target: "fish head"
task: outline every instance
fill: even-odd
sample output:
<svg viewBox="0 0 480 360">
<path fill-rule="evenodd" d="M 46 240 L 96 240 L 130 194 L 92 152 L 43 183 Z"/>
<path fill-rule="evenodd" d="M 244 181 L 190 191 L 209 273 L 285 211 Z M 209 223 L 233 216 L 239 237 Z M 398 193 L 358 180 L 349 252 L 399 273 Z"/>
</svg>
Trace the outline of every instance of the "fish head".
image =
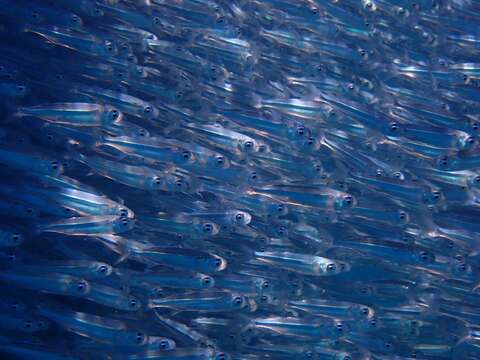
<svg viewBox="0 0 480 360">
<path fill-rule="evenodd" d="M 408 212 L 402 209 L 401 209 L 397 211 L 396 218 L 399 224 L 404 225 L 408 223 L 409 223 L 410 219 Z"/>
<path fill-rule="evenodd" d="M 24 239 L 23 238 L 22 234 L 16 231 L 7 231 L 4 236 L 5 236 L 5 245 L 10 247 L 14 247 L 18 246 L 22 244 Z"/>
<path fill-rule="evenodd" d="M 114 223 L 113 225 L 113 229 L 114 233 L 119 233 L 124 232 L 130 230 L 134 227 L 135 223 L 135 219 L 134 218 L 122 217 L 118 217 Z"/>
<path fill-rule="evenodd" d="M 220 229 L 218 225 L 212 222 L 202 222 L 194 224 L 195 231 L 199 236 L 208 237 L 217 235 L 219 233 Z"/>
<path fill-rule="evenodd" d="M 232 309 L 242 309 L 248 305 L 249 303 L 247 298 L 246 297 L 239 294 L 230 294 L 232 295 L 230 299 L 229 298 L 229 303 Z"/>
<path fill-rule="evenodd" d="M 467 180 L 468 185 L 472 188 L 476 189 L 480 189 L 480 174 L 476 174 L 469 176 Z"/>
<path fill-rule="evenodd" d="M 219 256 L 214 255 L 214 256 L 207 258 L 208 264 L 208 268 L 216 272 L 221 271 L 223 271 L 227 266 L 227 261 L 221 257 Z"/>
<path fill-rule="evenodd" d="M 89 282 L 83 279 L 71 278 L 72 279 L 68 279 L 67 283 L 68 293 L 69 293 L 76 296 L 83 296 L 88 294 L 91 290 L 91 286 Z"/>
<path fill-rule="evenodd" d="M 119 332 L 116 343 L 124 345 L 140 346 L 145 345 L 148 341 L 148 335 L 140 331 L 136 331 L 138 332 Z"/>
<path fill-rule="evenodd" d="M 231 223 L 237 226 L 244 226 L 248 225 L 251 221 L 252 218 L 250 214 L 244 211 L 238 210 L 236 210 L 231 212 Z"/>
<path fill-rule="evenodd" d="M 130 296 L 125 298 L 123 306 L 124 309 L 130 311 L 137 311 L 142 308 L 142 304 L 136 297 Z"/>
<path fill-rule="evenodd" d="M 357 203 L 356 198 L 351 195 L 347 194 L 343 194 L 345 195 L 338 196 L 335 200 L 335 202 L 334 206 L 336 210 L 347 210 L 356 206 Z"/>
<path fill-rule="evenodd" d="M 167 338 L 160 338 L 155 342 L 157 346 L 158 344 L 158 349 L 164 351 L 168 351 L 173 350 L 176 348 L 176 344 L 174 340 Z"/>
<path fill-rule="evenodd" d="M 159 114 L 159 111 L 155 106 L 148 104 L 141 109 L 141 116 L 147 119 L 153 119 L 158 118 Z"/>
<path fill-rule="evenodd" d="M 147 189 L 152 191 L 156 190 L 160 190 L 164 185 L 164 181 L 162 177 L 161 176 L 157 174 L 153 174 L 147 178 L 147 180 L 145 184 Z"/>
<path fill-rule="evenodd" d="M 226 169 L 230 167 L 230 162 L 228 158 L 220 154 L 216 154 L 214 155 L 209 157 L 207 161 L 207 166 L 215 170 L 220 169 L 218 170 L 225 169 Z"/>
<path fill-rule="evenodd" d="M 50 160 L 52 161 L 46 161 L 42 162 L 36 165 L 40 167 L 40 171 L 43 173 L 54 176 L 57 176 L 63 173 L 64 169 L 63 170 L 63 166 L 59 161 L 55 160 Z"/>
<path fill-rule="evenodd" d="M 199 279 L 200 280 L 200 284 L 202 288 L 210 288 L 214 286 L 215 285 L 215 281 L 214 280 L 211 276 L 202 274 Z"/>
<path fill-rule="evenodd" d="M 457 142 L 456 146 L 459 151 L 465 151 L 472 150 L 477 145 L 478 145 L 476 137 L 472 136 L 468 134 L 463 133 L 458 136 L 457 137 Z"/>
<path fill-rule="evenodd" d="M 288 206 L 287 204 L 283 203 L 279 202 L 281 203 L 271 203 L 267 205 L 267 209 L 268 215 L 275 216 L 283 216 L 287 215 L 289 211 Z"/>
<path fill-rule="evenodd" d="M 241 139 L 239 143 L 240 150 L 244 153 L 249 154 L 257 152 L 259 150 L 257 142 L 252 139 Z"/>
<path fill-rule="evenodd" d="M 111 275 L 113 270 L 111 266 L 105 263 L 99 262 L 95 262 L 91 264 L 90 268 L 90 272 L 93 278 L 102 278 Z"/>
<path fill-rule="evenodd" d="M 106 124 L 119 123 L 123 119 L 123 115 L 118 109 L 111 107 L 107 107 L 109 108 L 106 108 L 103 114 L 102 123 Z"/>
</svg>

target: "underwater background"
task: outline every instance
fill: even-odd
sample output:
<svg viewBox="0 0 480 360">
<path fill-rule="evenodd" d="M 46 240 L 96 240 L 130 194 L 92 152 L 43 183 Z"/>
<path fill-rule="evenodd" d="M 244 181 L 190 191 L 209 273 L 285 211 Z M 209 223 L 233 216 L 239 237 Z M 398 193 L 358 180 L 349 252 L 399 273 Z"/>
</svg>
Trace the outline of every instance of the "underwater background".
<svg viewBox="0 0 480 360">
<path fill-rule="evenodd" d="M 480 359 L 480 117 L 480 2 L 473 0 L 0 0 L 0 359 L 41 359 L 297 360 Z"/>
</svg>

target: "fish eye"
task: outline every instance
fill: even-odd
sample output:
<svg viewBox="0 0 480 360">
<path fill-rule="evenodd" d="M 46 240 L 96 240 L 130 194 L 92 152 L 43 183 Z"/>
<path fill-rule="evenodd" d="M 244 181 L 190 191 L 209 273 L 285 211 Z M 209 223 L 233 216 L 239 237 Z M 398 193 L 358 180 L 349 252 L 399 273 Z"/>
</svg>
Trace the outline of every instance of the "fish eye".
<svg viewBox="0 0 480 360">
<path fill-rule="evenodd" d="M 365 307 L 361 307 L 363 308 L 361 310 L 364 315 L 368 315 L 369 313 L 369 308 Z"/>
<path fill-rule="evenodd" d="M 244 218 L 244 215 L 241 213 L 237 213 L 235 216 L 235 218 L 237 222 L 241 222 Z"/>
<path fill-rule="evenodd" d="M 308 351 L 304 353 L 305 357 L 305 358 L 309 359 L 313 358 L 313 353 L 312 351 Z"/>
<path fill-rule="evenodd" d="M 444 169 L 448 167 L 449 163 L 448 157 L 445 156 L 445 157 L 440 158 L 438 164 L 441 169 Z"/>
<path fill-rule="evenodd" d="M 108 267 L 105 265 L 101 265 L 100 267 L 99 265 L 98 271 L 103 274 L 107 273 L 108 271 Z"/>
<path fill-rule="evenodd" d="M 119 211 L 119 215 L 120 217 L 124 217 L 124 218 L 128 216 L 128 209 L 122 208 Z"/>
<path fill-rule="evenodd" d="M 107 41 L 106 40 L 105 47 L 108 50 L 106 51 L 112 52 L 113 50 L 113 44 L 111 42 Z"/>
<path fill-rule="evenodd" d="M 251 180 L 255 180 L 259 177 L 258 176 L 257 172 L 253 171 L 250 173 L 250 178 Z"/>
<path fill-rule="evenodd" d="M 73 14 L 71 17 L 72 21 L 76 23 L 79 21 L 79 17 L 77 15 Z"/>
<path fill-rule="evenodd" d="M 419 254 L 420 256 L 420 260 L 422 260 L 424 262 L 430 262 L 434 260 L 433 255 L 425 251 L 421 251 Z"/>
<path fill-rule="evenodd" d="M 217 353 L 216 360 L 226 360 L 227 358 L 225 354 L 223 353 L 219 353 L 218 355 Z"/>
<path fill-rule="evenodd" d="M 175 95 L 176 98 L 179 99 L 183 98 L 184 94 L 183 92 L 179 90 L 179 91 L 176 92 Z"/>
<path fill-rule="evenodd" d="M 122 219 L 121 217 L 121 224 L 124 226 L 128 226 L 129 222 L 127 218 L 123 217 Z"/>
<path fill-rule="evenodd" d="M 39 13 L 35 12 L 34 11 L 31 15 L 32 18 L 36 20 L 40 17 Z"/>
<path fill-rule="evenodd" d="M 351 206 L 353 204 L 353 200 L 352 196 L 345 196 L 343 200 L 344 205 L 349 206 Z"/>
<path fill-rule="evenodd" d="M 369 9 L 371 9 L 373 7 L 373 3 L 369 1 L 365 3 L 365 7 Z"/>
<path fill-rule="evenodd" d="M 246 141 L 244 144 L 244 145 L 246 149 L 250 149 L 253 148 L 254 145 L 252 141 Z"/>
<path fill-rule="evenodd" d="M 216 159 L 217 164 L 222 165 L 224 164 L 225 160 L 226 159 L 222 156 L 217 156 Z"/>
<path fill-rule="evenodd" d="M 328 264 L 326 268 L 327 268 L 327 271 L 331 273 L 336 271 L 336 265 L 332 263 L 331 263 L 329 264 Z"/>
<path fill-rule="evenodd" d="M 407 216 L 405 212 L 403 211 L 399 211 L 398 214 L 398 218 L 401 220 L 405 220 Z"/>
<path fill-rule="evenodd" d="M 136 343 L 141 344 L 144 342 L 145 338 L 145 334 L 141 332 L 137 332 L 135 338 Z"/>
<path fill-rule="evenodd" d="M 473 183 L 477 185 L 479 185 L 480 183 L 480 175 L 476 175 L 473 179 Z"/>
<path fill-rule="evenodd" d="M 186 160 L 190 159 L 191 158 L 191 154 L 190 152 L 186 150 L 187 151 L 183 151 L 182 153 L 182 157 Z"/>
<path fill-rule="evenodd" d="M 285 207 L 284 204 L 278 204 L 277 207 L 277 212 L 279 213 L 283 213 L 285 211 Z M 283 226 L 282 228 L 284 228 Z"/>
<path fill-rule="evenodd" d="M 243 301 L 243 299 L 242 298 L 237 296 L 237 298 L 236 296 L 233 300 L 233 304 L 236 306 L 238 306 L 242 305 Z"/>
<path fill-rule="evenodd" d="M 203 224 L 203 231 L 206 233 L 211 233 L 213 230 L 213 225 L 210 223 L 207 223 Z"/>
<path fill-rule="evenodd" d="M 269 288 L 270 284 L 269 285 L 269 281 L 266 280 L 262 282 L 262 288 L 266 288 L 265 289 Z"/>
<path fill-rule="evenodd" d="M 20 93 L 21 93 L 25 92 L 26 88 L 26 87 L 22 85 L 18 85 L 17 87 L 17 91 Z"/>
<path fill-rule="evenodd" d="M 84 281 L 78 281 L 76 285 L 77 290 L 81 293 L 87 292 L 86 291 L 88 287 L 88 284 Z"/>
<path fill-rule="evenodd" d="M 212 285 L 213 282 L 211 277 L 207 276 L 206 276 L 202 278 L 202 283 L 203 285 L 208 287 Z"/>
<path fill-rule="evenodd" d="M 170 345 L 169 341 L 165 340 L 161 340 L 159 345 L 161 349 L 166 349 L 170 347 L 169 345 Z"/>
<path fill-rule="evenodd" d="M 175 183 L 176 187 L 181 188 L 183 185 L 183 181 L 180 179 L 176 180 Z"/>
<path fill-rule="evenodd" d="M 319 13 L 319 9 L 316 7 L 311 7 L 310 10 L 313 15 L 317 15 Z"/>
<path fill-rule="evenodd" d="M 110 115 L 111 115 L 111 119 L 113 120 L 117 120 L 119 116 L 119 111 L 115 109 L 113 110 L 111 110 Z"/>
<path fill-rule="evenodd" d="M 344 329 L 342 324 L 341 323 L 337 323 L 339 324 L 336 324 L 336 328 L 339 333 L 343 333 Z"/>
<path fill-rule="evenodd" d="M 144 111 L 145 114 L 150 114 L 152 111 L 152 107 L 150 106 L 145 106 Z"/>
<path fill-rule="evenodd" d="M 216 268 L 220 268 L 222 265 L 222 260 L 218 258 L 215 258 L 214 261 L 214 265 Z"/>
<path fill-rule="evenodd" d="M 353 90 L 355 87 L 356 86 L 352 83 L 351 83 L 347 85 L 347 87 L 349 90 Z"/>
<path fill-rule="evenodd" d="M 266 295 L 262 295 L 260 298 L 261 302 L 267 302 L 268 301 L 268 297 Z"/>
<path fill-rule="evenodd" d="M 12 240 L 16 243 L 20 241 L 21 241 L 21 234 L 17 233 L 13 233 L 11 237 Z"/>
<path fill-rule="evenodd" d="M 140 130 L 138 132 L 139 136 L 143 137 L 147 136 L 148 132 L 144 129 L 138 129 Z"/>
<path fill-rule="evenodd" d="M 391 123 L 390 122 L 389 128 L 392 133 L 397 133 L 399 129 L 399 124 L 395 122 Z"/>
<path fill-rule="evenodd" d="M 33 327 L 33 321 L 29 320 L 26 320 L 24 323 L 24 328 L 28 330 L 32 329 Z"/>
<path fill-rule="evenodd" d="M 138 306 L 138 302 L 135 298 L 131 298 L 133 299 L 130 299 L 128 303 L 128 307 L 132 309 L 136 309 Z"/>
<path fill-rule="evenodd" d="M 59 163 L 56 161 L 51 161 L 50 166 L 51 164 L 51 168 L 54 170 L 57 170 L 59 167 Z"/>
<path fill-rule="evenodd" d="M 161 23 L 161 19 L 158 17 L 154 17 L 153 20 L 153 24 L 156 25 L 160 24 Z"/>
<path fill-rule="evenodd" d="M 157 185 L 161 185 L 162 181 L 160 177 L 158 176 L 154 176 L 153 179 L 154 184 Z"/>
<path fill-rule="evenodd" d="M 298 126 L 296 131 L 298 135 L 303 136 L 305 133 L 305 127 L 303 125 L 299 125 L 301 126 Z"/>
</svg>

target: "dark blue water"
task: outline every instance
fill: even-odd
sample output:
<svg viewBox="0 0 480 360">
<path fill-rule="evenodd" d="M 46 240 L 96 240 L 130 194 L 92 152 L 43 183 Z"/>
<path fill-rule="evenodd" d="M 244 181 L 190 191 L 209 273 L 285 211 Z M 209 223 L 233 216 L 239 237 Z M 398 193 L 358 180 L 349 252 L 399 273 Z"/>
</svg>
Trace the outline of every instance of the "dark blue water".
<svg viewBox="0 0 480 360">
<path fill-rule="evenodd" d="M 100 0 L 0 0 L 0 359 L 46 359 L 299 360 L 480 359 L 480 149 L 478 136 L 480 107 L 480 4 L 474 0 Z"/>
</svg>

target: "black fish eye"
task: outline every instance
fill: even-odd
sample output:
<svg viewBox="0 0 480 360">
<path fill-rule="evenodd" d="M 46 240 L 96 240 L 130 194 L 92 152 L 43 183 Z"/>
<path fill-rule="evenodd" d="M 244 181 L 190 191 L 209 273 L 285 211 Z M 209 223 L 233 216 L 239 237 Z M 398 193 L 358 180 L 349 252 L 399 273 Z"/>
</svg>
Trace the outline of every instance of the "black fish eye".
<svg viewBox="0 0 480 360">
<path fill-rule="evenodd" d="M 77 284 L 77 291 L 78 289 L 81 293 L 82 292 L 87 288 L 87 284 L 83 281 L 79 281 Z"/>
<path fill-rule="evenodd" d="M 400 212 L 399 213 L 399 219 L 404 220 L 406 218 L 406 214 L 402 211 Z"/>
<path fill-rule="evenodd" d="M 305 127 L 304 126 L 301 126 L 297 127 L 297 134 L 300 135 L 304 135 L 305 131 Z"/>
<path fill-rule="evenodd" d="M 203 230 L 206 232 L 211 232 L 213 229 L 213 225 L 209 223 L 207 223 L 203 225 Z"/>
<path fill-rule="evenodd" d="M 130 299 L 129 303 L 129 307 L 132 308 L 136 308 L 138 303 L 136 299 Z"/>
<path fill-rule="evenodd" d="M 160 347 L 163 349 L 164 349 L 168 348 L 169 344 L 168 341 L 164 340 L 163 339 L 160 343 Z"/>
<path fill-rule="evenodd" d="M 264 288 L 268 288 L 269 286 L 269 282 L 268 281 L 264 281 L 262 284 L 263 289 Z"/>
<path fill-rule="evenodd" d="M 53 170 L 57 170 L 59 166 L 59 163 L 56 161 L 52 161 L 51 164 L 51 166 Z"/>
<path fill-rule="evenodd" d="M 222 264 L 222 260 L 217 258 L 214 260 L 214 264 L 216 268 L 219 268 Z"/>
<path fill-rule="evenodd" d="M 108 269 L 107 266 L 103 265 L 102 264 L 99 268 L 99 272 L 102 273 L 106 273 Z"/>
<path fill-rule="evenodd" d="M 123 218 L 122 217 L 121 222 L 123 226 L 127 226 L 129 223 L 128 219 L 127 218 Z"/>
<path fill-rule="evenodd" d="M 154 177 L 154 182 L 156 185 L 160 185 L 161 183 L 161 178 L 157 176 Z"/>
<path fill-rule="evenodd" d="M 319 9 L 315 7 L 313 7 L 310 9 L 312 14 L 317 15 L 319 13 Z"/>
<path fill-rule="evenodd" d="M 258 176 L 256 172 L 254 170 L 252 173 L 251 171 L 250 177 L 252 180 L 256 180 Z"/>
<path fill-rule="evenodd" d="M 17 88 L 18 91 L 20 92 L 24 92 L 26 88 L 24 88 L 26 87 L 22 85 L 18 85 Z"/>
<path fill-rule="evenodd" d="M 474 181 L 476 183 L 480 183 L 480 174 L 479 176 L 475 176 Z"/>
<path fill-rule="evenodd" d="M 336 328 L 338 332 L 343 332 L 343 325 L 341 324 L 336 324 Z"/>
<path fill-rule="evenodd" d="M 182 155 L 184 159 L 188 159 L 192 156 L 191 155 L 189 151 L 184 151 L 183 150 Z"/>
<path fill-rule="evenodd" d="M 327 265 L 327 271 L 330 272 L 334 272 L 336 269 L 336 265 L 332 263 L 331 263 Z"/>
<path fill-rule="evenodd" d="M 216 360 L 226 360 L 226 357 L 224 353 L 221 353 L 216 356 Z"/>
<path fill-rule="evenodd" d="M 351 205 L 353 202 L 353 198 L 351 196 L 348 196 L 344 197 L 344 203 L 347 205 Z"/>
<path fill-rule="evenodd" d="M 251 148 L 253 147 L 253 143 L 250 141 L 246 141 L 245 143 L 245 147 L 247 148 Z"/>
<path fill-rule="evenodd" d="M 202 280 L 205 285 L 210 285 L 212 283 L 212 279 L 211 278 L 207 276 L 208 277 L 204 277 Z"/>
<path fill-rule="evenodd" d="M 12 236 L 12 240 L 17 241 L 20 239 L 20 234 L 18 233 L 13 233 Z"/>
<path fill-rule="evenodd" d="M 140 332 L 139 331 L 136 335 L 136 342 L 140 344 L 141 343 L 144 341 L 144 334 Z"/>
<path fill-rule="evenodd" d="M 149 114 L 152 110 L 151 106 L 147 106 L 144 108 L 144 112 L 148 114 L 148 112 Z"/>
<path fill-rule="evenodd" d="M 112 110 L 111 113 L 113 121 L 114 120 L 116 120 L 118 118 L 119 114 L 120 113 L 116 110 Z"/>
<path fill-rule="evenodd" d="M 182 180 L 177 180 L 175 183 L 176 186 L 180 188 L 180 186 L 181 188 L 183 184 Z"/>
<path fill-rule="evenodd" d="M 235 297 L 233 301 L 236 306 L 237 304 L 237 306 L 242 304 L 242 298 L 240 297 Z"/>
<path fill-rule="evenodd" d="M 222 156 L 217 156 L 216 160 L 218 165 L 219 163 L 220 165 L 224 163 L 224 157 Z"/>
<path fill-rule="evenodd" d="M 140 129 L 139 131 L 139 135 L 143 137 L 144 137 L 148 134 L 147 133 L 145 129 Z"/>
<path fill-rule="evenodd" d="M 266 295 L 262 295 L 264 296 L 261 296 L 260 300 L 263 302 L 265 302 L 269 299 L 268 298 Z"/>
</svg>

